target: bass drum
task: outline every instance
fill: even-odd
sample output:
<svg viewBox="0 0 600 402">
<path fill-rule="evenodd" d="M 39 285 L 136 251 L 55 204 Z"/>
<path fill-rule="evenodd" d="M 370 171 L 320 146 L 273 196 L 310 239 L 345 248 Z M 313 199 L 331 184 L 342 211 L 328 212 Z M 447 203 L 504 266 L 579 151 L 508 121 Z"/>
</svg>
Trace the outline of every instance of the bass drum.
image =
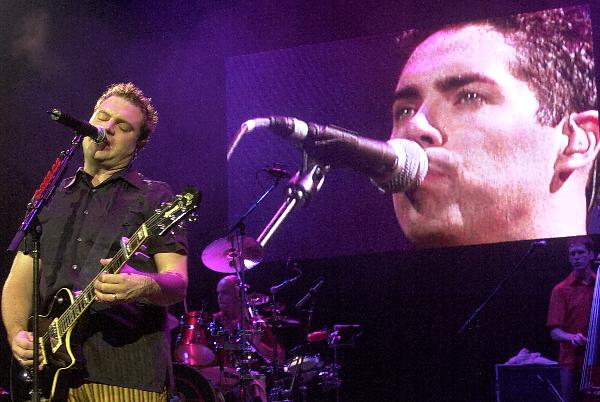
<svg viewBox="0 0 600 402">
<path fill-rule="evenodd" d="M 183 364 L 173 364 L 173 369 L 175 388 L 174 395 L 179 398 L 179 402 L 220 402 L 224 400 L 221 394 L 215 390 L 207 380 L 194 368 Z"/>
</svg>

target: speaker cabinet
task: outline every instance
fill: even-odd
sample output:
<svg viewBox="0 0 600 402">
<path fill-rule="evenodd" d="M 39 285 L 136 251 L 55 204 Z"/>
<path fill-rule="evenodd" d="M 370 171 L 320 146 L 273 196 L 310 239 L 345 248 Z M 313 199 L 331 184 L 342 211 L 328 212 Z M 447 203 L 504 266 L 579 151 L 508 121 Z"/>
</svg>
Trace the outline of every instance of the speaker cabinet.
<svg viewBox="0 0 600 402">
<path fill-rule="evenodd" d="M 496 392 L 497 402 L 554 402 L 558 400 L 555 395 L 555 391 L 560 394 L 560 374 L 558 365 L 543 366 L 537 365 L 514 365 L 496 364 Z"/>
</svg>

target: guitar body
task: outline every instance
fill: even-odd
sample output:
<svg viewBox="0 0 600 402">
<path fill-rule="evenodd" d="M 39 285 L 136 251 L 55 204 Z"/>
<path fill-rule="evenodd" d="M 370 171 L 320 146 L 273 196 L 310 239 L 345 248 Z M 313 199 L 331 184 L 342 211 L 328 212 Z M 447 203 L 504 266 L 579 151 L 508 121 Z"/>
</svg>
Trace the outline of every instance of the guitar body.
<svg viewBox="0 0 600 402">
<path fill-rule="evenodd" d="M 51 327 L 54 320 L 63 314 L 66 309 L 74 302 L 73 294 L 69 289 L 63 288 L 58 291 L 53 300 L 47 314 L 38 316 L 38 324 L 39 334 L 46 334 L 39 337 L 39 353 L 44 365 L 42 370 L 38 372 L 38 379 L 40 396 L 51 401 L 58 401 L 66 399 L 67 391 L 66 370 L 70 369 L 76 363 L 72 352 L 70 342 L 72 330 L 68 331 L 58 338 L 51 337 L 52 331 Z M 33 370 L 31 366 L 24 369 L 13 358 L 12 362 L 11 373 L 13 387 L 13 401 L 25 401 L 31 399 L 33 375 Z M 31 332 L 33 326 L 33 317 L 29 318 L 28 328 Z"/>
<path fill-rule="evenodd" d="M 61 396 L 61 390 L 66 397 L 66 383 L 65 385 L 66 370 L 70 369 L 75 363 L 75 358 L 73 355 L 70 345 L 72 329 L 67 330 L 64 334 L 55 335 L 52 326 L 54 320 L 62 315 L 69 306 L 73 303 L 74 299 L 72 292 L 68 289 L 64 288 L 58 291 L 55 296 L 46 315 L 38 316 L 39 333 L 49 335 L 40 339 L 40 354 L 46 363 L 43 369 L 40 373 L 39 382 L 42 395 L 52 401 L 56 400 L 58 396 Z"/>
</svg>

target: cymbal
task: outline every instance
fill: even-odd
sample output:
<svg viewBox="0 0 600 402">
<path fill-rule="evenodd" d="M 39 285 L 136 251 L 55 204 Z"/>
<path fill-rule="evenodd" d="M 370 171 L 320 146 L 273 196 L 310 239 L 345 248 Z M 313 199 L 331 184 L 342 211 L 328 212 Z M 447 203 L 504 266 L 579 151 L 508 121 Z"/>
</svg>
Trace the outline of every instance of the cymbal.
<svg viewBox="0 0 600 402">
<path fill-rule="evenodd" d="M 261 309 L 262 311 L 274 314 L 275 315 L 277 315 L 286 309 L 285 304 L 281 302 L 276 302 L 270 304 L 266 306 L 262 306 Z"/>
<path fill-rule="evenodd" d="M 247 297 L 247 301 L 248 305 L 255 306 L 260 306 L 265 304 L 269 302 L 270 298 L 269 296 L 261 293 L 254 292 L 254 293 L 249 294 Z"/>
<path fill-rule="evenodd" d="M 241 245 L 241 253 L 236 249 L 237 241 L 235 237 L 231 236 L 218 239 L 209 244 L 202 252 L 202 262 L 210 269 L 217 272 L 226 273 L 236 273 L 236 260 L 240 257 L 246 269 L 250 269 L 257 265 L 262 259 L 264 253 L 263 248 L 256 240 L 248 236 L 243 236 L 240 241 Z"/>
<path fill-rule="evenodd" d="M 265 318 L 265 321 L 269 324 L 275 327 L 293 327 L 301 325 L 300 321 L 289 317 L 279 316 L 273 316 L 275 317 L 271 317 Z"/>
</svg>

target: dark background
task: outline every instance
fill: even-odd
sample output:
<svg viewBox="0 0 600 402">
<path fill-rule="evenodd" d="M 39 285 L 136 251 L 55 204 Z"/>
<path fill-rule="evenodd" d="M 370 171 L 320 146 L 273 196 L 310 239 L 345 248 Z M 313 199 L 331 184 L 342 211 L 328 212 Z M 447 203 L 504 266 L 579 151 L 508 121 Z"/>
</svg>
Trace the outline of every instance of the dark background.
<svg viewBox="0 0 600 402">
<path fill-rule="evenodd" d="M 132 80 L 153 98 L 161 117 L 157 131 L 135 165 L 151 178 L 168 181 L 177 192 L 190 183 L 201 189 L 204 195 L 197 222 L 190 229 L 190 285 L 188 303 L 193 310 L 205 303 L 215 310 L 214 287 L 221 275 L 205 268 L 199 258 L 204 247 L 225 233 L 229 223 L 246 210 L 249 205 L 229 205 L 228 182 L 225 152 L 232 127 L 227 118 L 227 67 L 237 56 L 347 39 L 392 34 L 407 28 L 580 3 L 572 1 L 468 1 L 329 2 L 287 1 L 169 1 L 0 2 L 0 149 L 4 155 L 0 169 L 0 244 L 8 245 L 21 220 L 26 203 L 61 149 L 67 148 L 71 134 L 48 119 L 44 111 L 57 107 L 75 116 L 87 118 L 98 95 L 111 83 Z M 458 337 L 455 333 L 470 313 L 529 250 L 528 242 L 424 251 L 357 250 L 330 250 L 325 257 L 317 257 L 293 236 L 286 237 L 286 246 L 296 250 L 304 276 L 283 298 L 293 305 L 321 275 L 326 281 L 318 296 L 312 329 L 330 327 L 336 323 L 359 323 L 365 328 L 354 349 L 343 352 L 344 400 L 371 400 L 484 401 L 493 399 L 492 368 L 525 347 L 556 358 L 556 345 L 551 342 L 544 324 L 550 288 L 569 272 L 563 239 L 551 240 L 548 248 L 535 251 L 481 316 L 479 329 Z M 250 272 L 247 277 L 255 290 L 264 291 L 290 274 L 278 249 L 267 247 L 268 261 Z M 316 205 L 310 205 L 286 224 L 303 234 L 303 213 Z M 2 332 L 0 352 L 1 366 L 7 368 L 10 352 Z M 12 255 L 0 254 L 1 282 L 9 271 Z M 325 224 L 330 227 L 343 217 L 349 206 L 341 205 Z M 335 117 L 316 112 L 322 123 L 338 123 Z M 251 199 L 260 194 L 264 184 L 259 174 Z M 8 369 L 0 370 L 0 386 L 8 384 Z M 390 105 L 375 105 L 372 109 L 386 114 Z M 593 8 L 595 25 L 600 27 L 598 10 Z M 293 97 L 290 93 L 289 113 L 293 115 Z M 368 210 L 376 207 L 368 203 L 359 207 Z M 390 77 L 389 90 L 393 89 L 395 77 Z M 246 176 L 253 179 L 257 172 L 249 171 Z M 357 177 L 364 189 L 368 181 Z M 327 195 L 318 194 L 326 204 Z M 291 312 L 301 319 L 302 312 Z"/>
</svg>

